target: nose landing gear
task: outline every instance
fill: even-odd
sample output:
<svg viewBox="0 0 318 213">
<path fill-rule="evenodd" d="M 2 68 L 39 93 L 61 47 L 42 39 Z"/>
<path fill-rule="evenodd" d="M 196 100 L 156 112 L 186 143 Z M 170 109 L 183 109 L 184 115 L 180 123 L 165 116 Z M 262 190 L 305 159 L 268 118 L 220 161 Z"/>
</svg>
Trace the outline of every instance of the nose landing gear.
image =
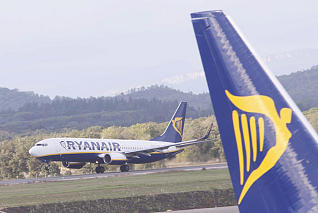
<svg viewBox="0 0 318 213">
<path fill-rule="evenodd" d="M 50 169 L 50 162 L 46 162 L 45 169 L 47 171 L 51 170 Z"/>
<path fill-rule="evenodd" d="M 128 172 L 129 170 L 129 165 L 125 164 L 120 166 L 120 171 L 123 172 Z"/>
</svg>

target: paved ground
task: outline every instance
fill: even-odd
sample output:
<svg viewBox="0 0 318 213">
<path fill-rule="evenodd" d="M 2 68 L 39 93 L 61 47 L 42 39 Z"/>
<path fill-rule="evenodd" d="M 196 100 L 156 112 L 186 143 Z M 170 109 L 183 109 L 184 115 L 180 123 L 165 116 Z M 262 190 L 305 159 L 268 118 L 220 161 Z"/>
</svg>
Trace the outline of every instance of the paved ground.
<svg viewBox="0 0 318 213">
<path fill-rule="evenodd" d="M 232 206 L 230 207 L 223 207 L 213 208 L 199 209 L 185 210 L 173 211 L 169 211 L 169 213 L 239 213 L 239 210 L 237 206 Z"/>
<path fill-rule="evenodd" d="M 198 209 L 184 210 L 174 211 L 158 212 L 159 213 L 168 213 L 166 212 L 173 213 L 239 213 L 239 210 L 237 206 L 232 206 L 228 207 L 224 207 L 212 208 Z M 0 211 L 0 213 L 6 213 L 8 212 Z"/>
<path fill-rule="evenodd" d="M 54 177 L 40 178 L 20 179 L 16 179 L 6 180 L 0 181 L 0 185 L 24 184 L 31 183 L 49 182 L 53 182 L 71 180 L 85 179 L 98 178 L 102 178 L 124 176 L 137 175 L 150 174 L 163 172 L 178 171 L 191 171 L 200 170 L 204 168 L 209 170 L 214 169 L 218 169 L 227 168 L 227 164 L 225 163 L 220 163 L 218 164 L 205 165 L 195 166 L 177 167 L 173 168 L 151 169 L 153 170 L 139 170 L 128 172 L 120 173 L 122 172 L 107 172 L 103 174 L 94 174 L 82 175 L 62 176 Z"/>
</svg>

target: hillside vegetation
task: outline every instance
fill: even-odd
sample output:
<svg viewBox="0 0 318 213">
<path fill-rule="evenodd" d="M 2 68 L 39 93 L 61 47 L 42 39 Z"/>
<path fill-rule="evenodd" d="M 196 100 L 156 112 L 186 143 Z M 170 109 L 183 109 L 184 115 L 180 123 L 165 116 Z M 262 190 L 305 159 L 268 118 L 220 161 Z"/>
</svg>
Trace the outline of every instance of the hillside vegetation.
<svg viewBox="0 0 318 213">
<path fill-rule="evenodd" d="M 165 100 L 145 98 L 132 98 L 132 93 L 110 98 L 101 97 L 99 98 L 79 98 L 75 99 L 69 98 L 57 98 L 47 103 L 30 102 L 25 104 L 17 110 L 10 110 L 0 111 L 0 140 L 3 139 L 11 138 L 15 135 L 29 135 L 38 132 L 61 132 L 67 129 L 83 129 L 92 126 L 97 126 L 108 127 L 113 125 L 120 126 L 125 126 L 152 121 L 155 122 L 163 122 L 169 120 L 181 100 L 185 100 L 189 101 L 187 111 L 187 118 L 196 118 L 211 115 L 211 107 L 204 106 L 206 108 L 194 107 L 190 104 L 194 102 L 199 103 L 200 95 L 189 95 L 185 98 L 177 95 L 175 99 L 172 98 Z M 148 90 L 170 90 L 169 88 L 161 87 L 152 87 Z M 138 94 L 143 90 L 139 90 Z M 175 92 L 182 94 L 181 92 Z"/>
<path fill-rule="evenodd" d="M 75 98 L 57 97 L 52 100 L 47 97 L 37 95 L 31 92 L 20 92 L 16 90 L 0 89 L 0 140 L 13 138 L 17 135 L 21 136 L 35 134 L 41 132 L 62 132 L 72 129 L 76 129 L 80 130 L 93 126 L 100 126 L 105 127 L 114 126 L 129 126 L 137 123 L 152 122 L 163 122 L 168 120 L 180 101 L 188 101 L 187 118 L 196 118 L 213 114 L 209 93 L 198 94 L 187 93 L 164 86 L 152 86 L 147 88 L 133 89 L 127 92 L 114 97 L 105 97 Z M 282 76 L 278 78 L 302 111 L 314 107 L 318 107 L 318 97 L 315 92 L 318 91 L 318 66 L 315 66 L 310 69 Z"/>
<path fill-rule="evenodd" d="M 309 108 L 316 107 L 318 106 L 318 97 L 317 93 L 318 89 L 318 65 L 314 66 L 310 69 L 293 73 L 288 75 L 283 75 L 278 78 L 289 94 L 293 99 L 302 111 L 303 110 L 308 110 Z"/>
<path fill-rule="evenodd" d="M 211 109 L 211 102 L 210 97 L 208 93 L 194 94 L 190 92 L 184 92 L 164 86 L 160 86 L 154 85 L 147 88 L 141 87 L 143 88 L 129 90 L 126 94 L 122 94 L 118 97 L 126 99 L 144 99 L 151 100 L 155 98 L 156 99 L 163 101 L 176 101 L 174 100 L 183 101 L 187 101 L 191 107 L 195 108 L 196 109 L 207 110 Z"/>
<path fill-rule="evenodd" d="M 51 99 L 47 96 L 40 95 L 36 94 L 33 92 L 23 92 L 16 90 L 18 89 L 13 89 L 11 90 L 7 88 L 1 88 L 0 86 L 0 111 L 13 110 L 17 110 L 23 106 L 28 103 L 39 103 L 37 104 L 47 103 L 51 102 Z"/>
</svg>

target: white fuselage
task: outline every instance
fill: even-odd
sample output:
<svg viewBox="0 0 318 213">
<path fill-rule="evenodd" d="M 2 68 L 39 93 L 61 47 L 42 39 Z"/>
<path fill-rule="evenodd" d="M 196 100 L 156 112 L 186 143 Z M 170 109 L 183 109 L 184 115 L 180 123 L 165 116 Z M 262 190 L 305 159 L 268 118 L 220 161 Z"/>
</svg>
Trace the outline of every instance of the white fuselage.
<svg viewBox="0 0 318 213">
<path fill-rule="evenodd" d="M 49 138 L 41 141 L 35 144 L 29 151 L 31 155 L 45 162 L 56 161 L 88 162 L 95 162 L 99 159 L 103 159 L 107 153 L 117 158 L 115 160 L 129 161 L 126 157 L 133 153 L 135 156 L 131 163 L 145 163 L 154 161 L 151 157 L 152 155 L 165 154 L 170 154 L 179 151 L 174 145 L 174 143 L 168 142 L 156 141 L 134 140 L 105 139 L 76 138 Z M 145 155 L 137 153 L 146 150 L 150 150 L 155 150 Z M 159 152 L 154 151 L 161 147 L 169 147 Z M 137 159 L 144 157 L 149 157 L 143 161 Z"/>
</svg>

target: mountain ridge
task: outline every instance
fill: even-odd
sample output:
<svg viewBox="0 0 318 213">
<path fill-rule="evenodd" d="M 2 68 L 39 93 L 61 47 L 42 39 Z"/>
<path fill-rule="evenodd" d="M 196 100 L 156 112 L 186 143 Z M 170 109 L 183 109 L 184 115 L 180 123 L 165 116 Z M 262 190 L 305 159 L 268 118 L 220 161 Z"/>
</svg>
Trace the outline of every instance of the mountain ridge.
<svg viewBox="0 0 318 213">
<path fill-rule="evenodd" d="M 163 101 L 186 101 L 191 103 L 192 107 L 199 109 L 208 109 L 211 105 L 211 103 L 208 92 L 200 93 L 186 92 L 163 85 L 154 85 L 147 87 L 133 88 L 125 92 L 123 92 L 115 96 L 107 96 L 83 98 L 73 98 L 61 96 L 57 96 L 53 99 L 47 96 L 37 94 L 31 91 L 21 91 L 17 89 L 11 89 L 0 87 L 0 111 L 11 110 L 17 110 L 27 104 L 33 103 L 42 104 L 47 104 L 58 100 L 61 101 L 98 99 L 105 100 L 110 100 L 118 98 L 126 100 L 133 99 L 144 99 L 148 100 L 157 99 Z M 311 93 L 318 89 L 318 65 L 310 67 L 310 69 L 299 71 L 288 74 L 278 76 L 279 80 L 288 92 L 295 100 L 302 110 L 305 110 L 317 105 L 318 107 L 318 101 L 314 100 L 314 104 L 307 100 L 305 104 L 303 104 L 300 96 L 304 95 L 309 98 L 308 92 L 302 91 L 306 88 Z"/>
<path fill-rule="evenodd" d="M 195 94 L 190 92 L 184 92 L 164 86 L 153 85 L 147 88 L 132 89 L 125 93 L 112 97 L 101 97 L 79 98 L 57 97 L 53 99 L 30 92 L 21 92 L 4 88 L 0 89 L 0 139 L 9 137 L 7 135 L 28 135 L 35 131 L 54 132 L 60 132 L 66 129 L 83 129 L 95 125 L 106 127 L 115 125 L 118 126 L 129 126 L 137 123 L 150 122 L 163 122 L 168 121 L 180 101 L 188 101 L 187 118 L 196 118 L 204 116 L 209 116 L 213 111 L 208 93 Z M 318 96 L 315 94 L 318 89 L 318 66 L 313 66 L 311 69 L 277 77 L 287 91 L 294 100 L 301 110 L 307 110 L 313 107 L 318 107 Z M 1 98 L 5 96 L 5 92 L 9 93 L 8 98 Z M 13 105 L 16 108 L 8 108 Z M 1 109 L 1 105 L 6 107 Z M 15 102 L 17 98 L 19 102 Z"/>
</svg>

